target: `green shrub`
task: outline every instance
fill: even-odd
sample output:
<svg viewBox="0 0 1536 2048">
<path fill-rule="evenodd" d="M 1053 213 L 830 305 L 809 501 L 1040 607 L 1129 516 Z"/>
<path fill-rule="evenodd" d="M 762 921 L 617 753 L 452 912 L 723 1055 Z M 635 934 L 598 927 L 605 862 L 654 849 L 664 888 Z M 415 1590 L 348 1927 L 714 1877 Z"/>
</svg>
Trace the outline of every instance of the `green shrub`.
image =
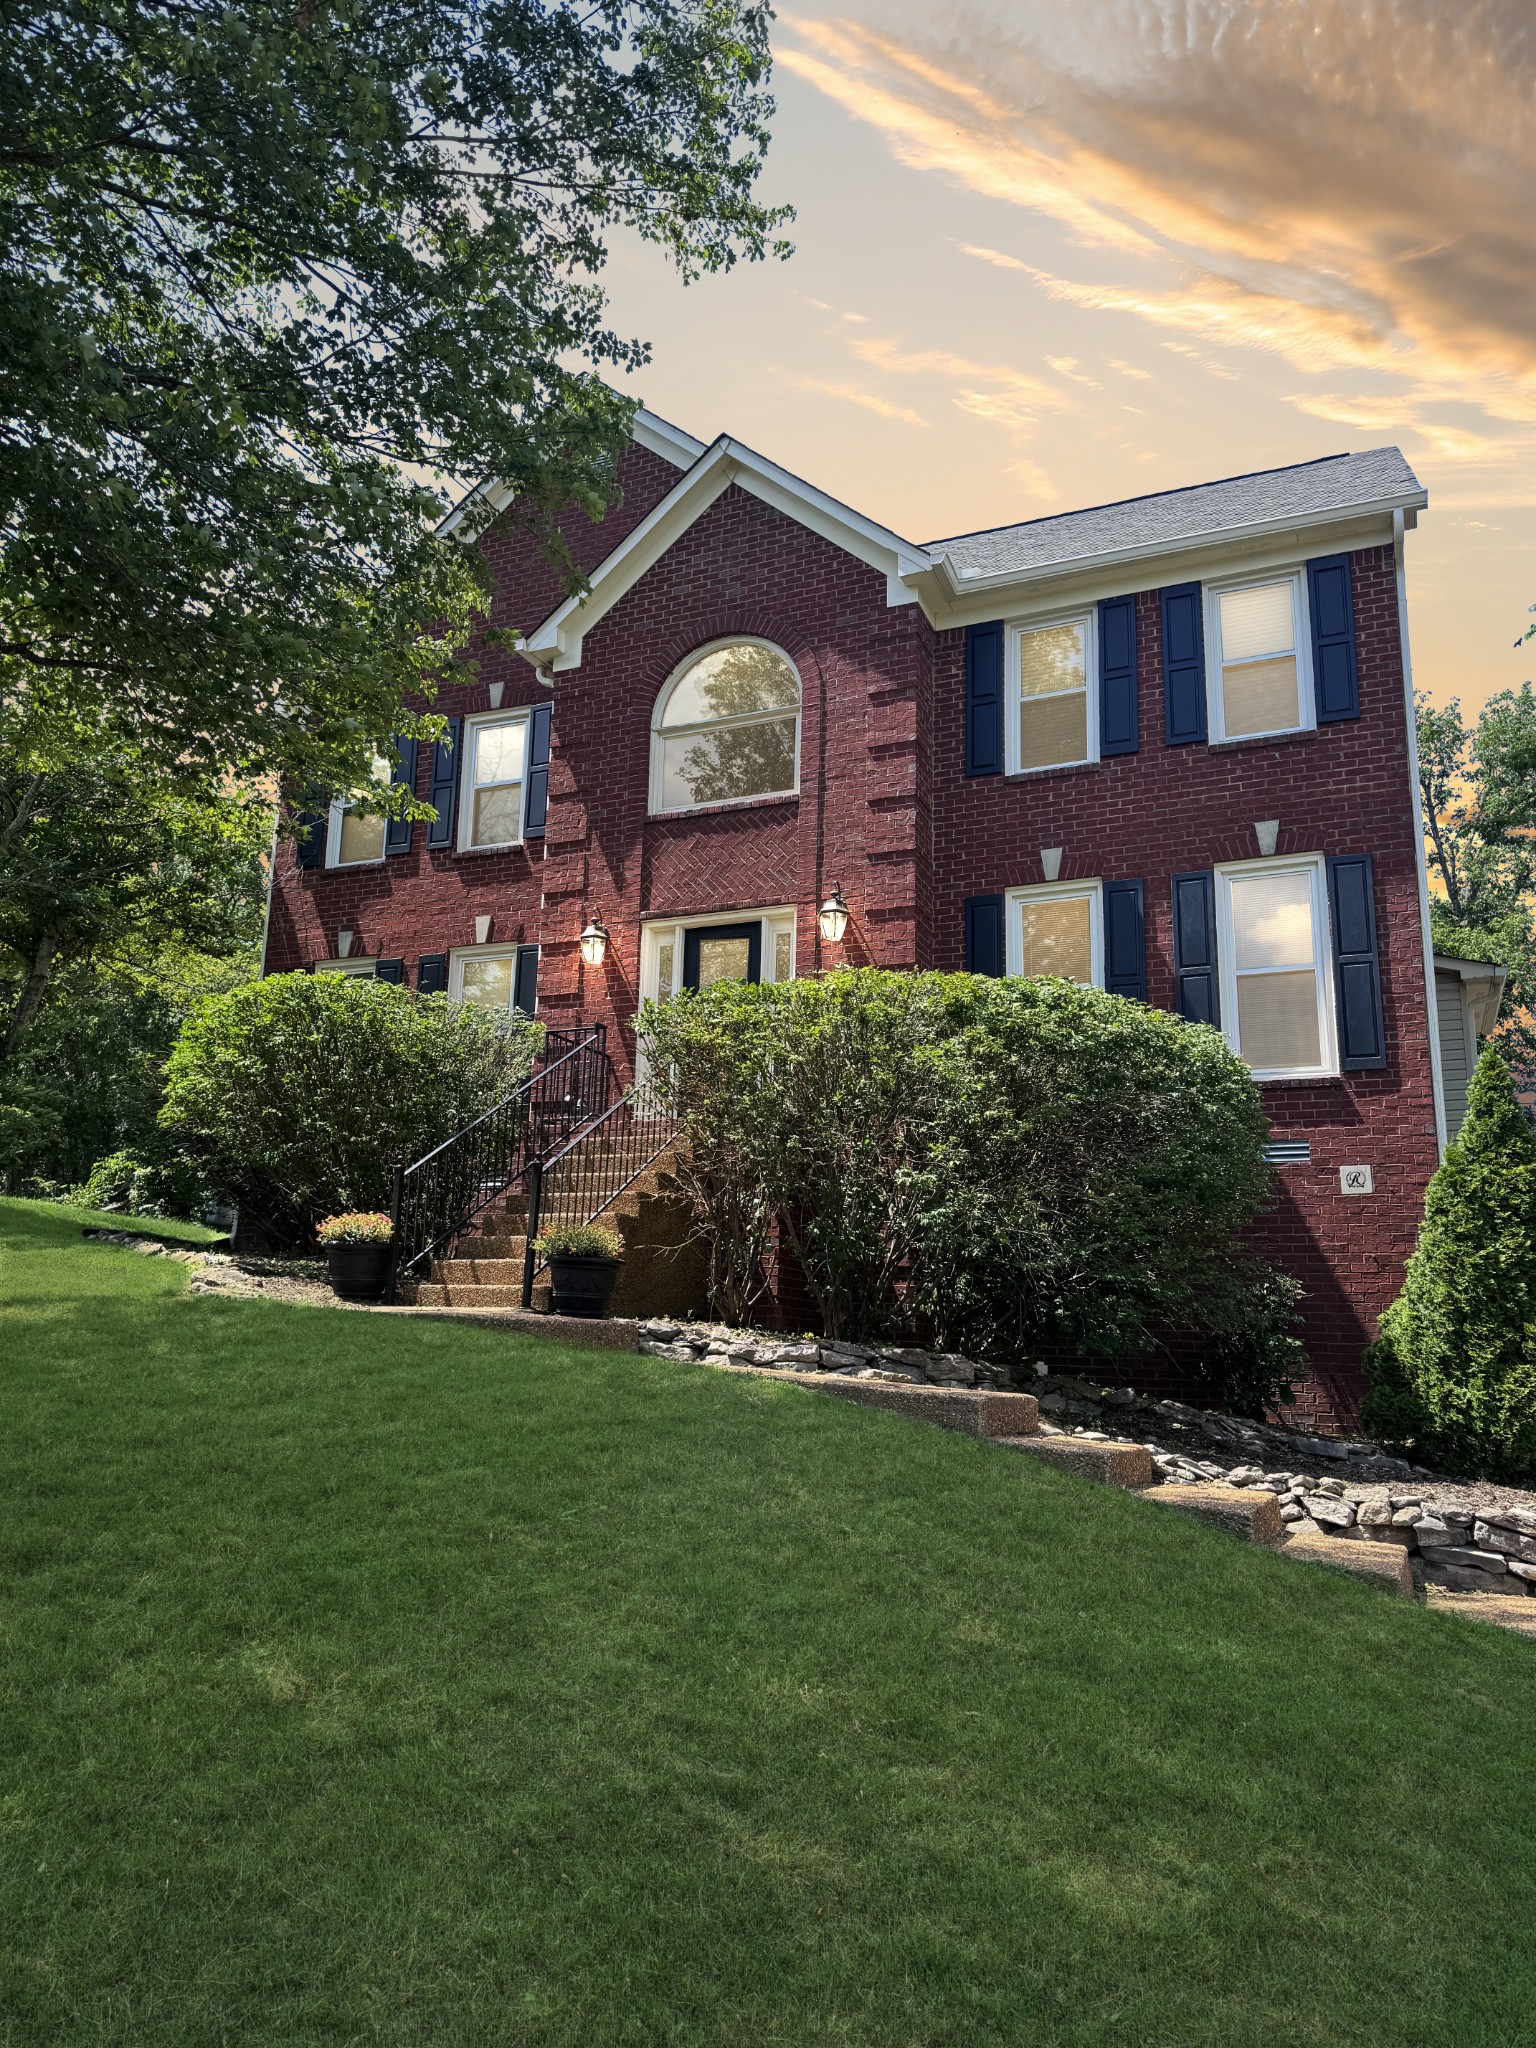
<svg viewBox="0 0 1536 2048">
<path fill-rule="evenodd" d="M 298 973 L 270 977 L 207 999 L 188 1020 L 168 1060 L 162 1122 L 189 1156 L 204 1165 L 215 1187 L 276 1241 L 312 1247 L 316 1222 L 331 1213 L 388 1208 L 392 1164 L 416 1160 L 513 1090 L 530 1073 L 542 1027 L 377 981 Z"/>
<path fill-rule="evenodd" d="M 113 1152 L 98 1160 L 84 1182 L 67 1189 L 67 1199 L 80 1206 L 97 1210 L 121 1209 L 133 1215 L 193 1217 L 209 1206 L 212 1194 L 207 1176 L 179 1156 L 169 1144 L 155 1148 L 162 1156 L 146 1159 L 125 1151 Z"/>
<path fill-rule="evenodd" d="M 545 1258 L 557 1257 L 615 1259 L 622 1257 L 622 1241 L 614 1230 L 598 1225 L 586 1223 L 557 1223 L 540 1232 L 535 1241 L 540 1255 Z"/>
<path fill-rule="evenodd" d="M 1363 1413 L 1364 1426 L 1427 1462 L 1473 1476 L 1528 1480 L 1536 1470 L 1536 1135 L 1517 1102 L 1508 1068 L 1492 1047 L 1483 1053 L 1470 1086 L 1466 1120 L 1430 1183 L 1417 1247 L 1408 1262 L 1402 1292 L 1381 1318 L 1380 1335 L 1365 1359 L 1371 1388 Z"/>
<path fill-rule="evenodd" d="M 908 1326 L 981 1356 L 1016 1359 L 1041 1348 L 1118 1357 L 1149 1348 L 1176 1330 L 1206 1336 L 1212 1379 L 1251 1407 L 1274 1399 L 1295 1361 L 1295 1288 L 1242 1256 L 1240 1235 L 1271 1192 L 1261 1149 L 1267 1129 L 1256 1085 L 1217 1033 L 1110 995 L 1059 981 L 860 970 L 780 985 L 725 984 L 648 1009 L 642 1020 L 659 1086 L 687 1131 L 694 1198 L 732 1292 L 715 1291 L 716 1311 L 727 1314 L 748 1294 L 774 1217 L 801 1265 L 828 1334 L 871 1338 Z"/>
</svg>

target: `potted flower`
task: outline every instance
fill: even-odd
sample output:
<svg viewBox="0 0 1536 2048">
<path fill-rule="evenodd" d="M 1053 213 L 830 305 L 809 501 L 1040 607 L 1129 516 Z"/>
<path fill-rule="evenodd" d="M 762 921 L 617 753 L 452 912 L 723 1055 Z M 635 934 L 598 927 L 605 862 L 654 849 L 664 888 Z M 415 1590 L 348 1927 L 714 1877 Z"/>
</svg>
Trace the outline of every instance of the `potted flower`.
<svg viewBox="0 0 1536 2048">
<path fill-rule="evenodd" d="M 606 1316 L 622 1263 L 620 1237 L 612 1230 L 590 1224 L 555 1224 L 538 1234 L 536 1248 L 549 1264 L 551 1275 L 551 1306 L 553 1313 L 597 1319 Z"/>
<path fill-rule="evenodd" d="M 341 1300 L 375 1302 L 382 1300 L 388 1291 L 393 1253 L 393 1225 L 389 1216 L 380 1212 L 358 1212 L 327 1217 L 317 1227 L 317 1240 L 327 1251 L 331 1288 Z"/>
</svg>

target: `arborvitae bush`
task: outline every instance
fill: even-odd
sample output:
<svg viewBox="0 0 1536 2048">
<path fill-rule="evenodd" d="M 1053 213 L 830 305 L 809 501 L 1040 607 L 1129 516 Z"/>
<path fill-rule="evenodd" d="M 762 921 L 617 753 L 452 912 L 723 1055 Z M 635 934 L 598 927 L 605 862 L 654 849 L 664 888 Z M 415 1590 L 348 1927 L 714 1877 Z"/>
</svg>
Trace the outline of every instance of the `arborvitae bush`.
<svg viewBox="0 0 1536 2048">
<path fill-rule="evenodd" d="M 1469 1475 L 1521 1479 L 1536 1473 L 1536 1135 L 1517 1101 L 1508 1068 L 1492 1048 L 1483 1053 L 1470 1088 L 1467 1118 L 1429 1185 L 1417 1248 L 1408 1262 L 1402 1292 L 1382 1317 L 1379 1340 L 1366 1355 L 1371 1388 L 1362 1419 L 1371 1432 L 1412 1449 L 1419 1460 Z"/>
</svg>

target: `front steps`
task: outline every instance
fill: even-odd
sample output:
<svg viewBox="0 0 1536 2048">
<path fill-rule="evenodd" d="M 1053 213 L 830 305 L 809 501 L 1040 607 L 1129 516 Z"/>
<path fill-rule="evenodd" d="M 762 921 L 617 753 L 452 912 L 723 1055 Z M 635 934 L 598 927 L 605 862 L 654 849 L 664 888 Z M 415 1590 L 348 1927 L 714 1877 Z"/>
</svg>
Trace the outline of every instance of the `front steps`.
<svg viewBox="0 0 1536 2048">
<path fill-rule="evenodd" d="M 695 1240 L 692 1209 L 669 1164 L 670 1147 L 627 1184 L 609 1194 L 603 1171 L 605 1157 L 615 1157 L 614 1176 L 624 1171 L 624 1156 L 598 1138 L 578 1165 L 574 1153 L 551 1169 L 544 1182 L 543 1221 L 588 1219 L 573 1213 L 609 1196 L 593 1222 L 618 1232 L 624 1259 L 610 1312 L 614 1317 L 693 1316 L 705 1306 L 704 1248 Z M 475 1235 L 466 1235 L 451 1258 L 435 1262 L 427 1279 L 416 1286 L 415 1305 L 422 1308 L 521 1309 L 528 1207 L 521 1192 L 488 1213 Z M 547 1312 L 550 1296 L 547 1272 L 534 1283 L 533 1309 Z"/>
</svg>

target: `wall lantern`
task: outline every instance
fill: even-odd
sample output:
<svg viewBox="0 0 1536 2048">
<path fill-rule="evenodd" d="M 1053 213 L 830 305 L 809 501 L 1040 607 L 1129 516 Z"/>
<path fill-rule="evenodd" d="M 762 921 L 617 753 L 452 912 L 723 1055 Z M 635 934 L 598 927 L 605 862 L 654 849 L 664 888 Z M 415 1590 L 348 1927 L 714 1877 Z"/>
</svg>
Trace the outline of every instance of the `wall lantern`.
<svg viewBox="0 0 1536 2048">
<path fill-rule="evenodd" d="M 834 882 L 831 892 L 818 910 L 818 926 L 822 938 L 830 944 L 836 944 L 842 941 L 850 916 L 849 908 L 842 896 L 838 885 Z"/>
<path fill-rule="evenodd" d="M 601 920 L 600 911 L 588 923 L 580 934 L 579 947 L 583 963 L 593 967 L 601 966 L 605 958 L 609 937 L 608 930 Z"/>
</svg>

